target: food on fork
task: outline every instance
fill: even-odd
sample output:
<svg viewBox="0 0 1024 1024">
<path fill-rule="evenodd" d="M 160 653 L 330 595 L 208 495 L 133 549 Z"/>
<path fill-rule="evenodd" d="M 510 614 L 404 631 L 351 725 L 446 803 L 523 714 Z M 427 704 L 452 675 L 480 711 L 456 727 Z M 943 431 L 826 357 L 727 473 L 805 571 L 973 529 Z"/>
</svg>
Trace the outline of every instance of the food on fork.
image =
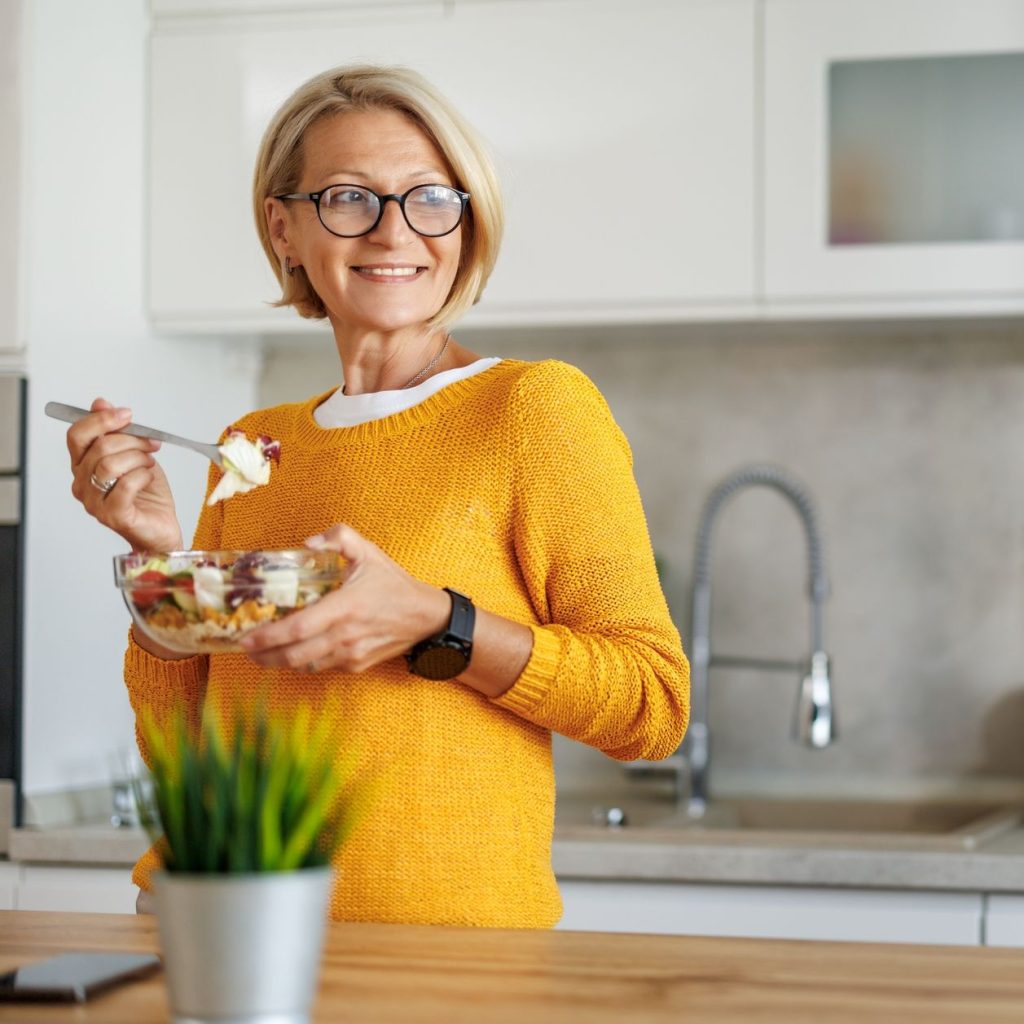
<svg viewBox="0 0 1024 1024">
<path fill-rule="evenodd" d="M 259 436 L 256 441 L 249 441 L 243 431 L 232 430 L 219 448 L 223 461 L 224 473 L 209 497 L 207 504 L 213 505 L 236 494 L 247 492 L 270 481 L 271 461 L 280 462 L 280 443 L 264 435 Z"/>
</svg>

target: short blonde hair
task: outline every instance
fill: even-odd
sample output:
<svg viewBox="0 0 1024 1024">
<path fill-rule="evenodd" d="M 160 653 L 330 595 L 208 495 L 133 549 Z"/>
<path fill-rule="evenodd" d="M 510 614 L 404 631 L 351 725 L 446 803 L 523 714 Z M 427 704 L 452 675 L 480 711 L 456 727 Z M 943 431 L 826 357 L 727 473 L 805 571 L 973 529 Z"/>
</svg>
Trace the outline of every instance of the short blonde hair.
<svg viewBox="0 0 1024 1024">
<path fill-rule="evenodd" d="M 283 292 L 276 306 L 292 305 L 304 318 L 325 318 L 327 310 L 301 266 L 291 275 L 285 273 L 273 249 L 264 207 L 266 197 L 297 191 L 303 167 L 303 141 L 310 126 L 322 119 L 352 111 L 397 110 L 412 119 L 436 145 L 451 169 L 456 186 L 472 195 L 463 222 L 462 252 L 451 291 L 439 311 L 430 319 L 430 326 L 448 327 L 460 318 L 481 296 L 497 258 L 504 222 L 502 199 L 495 169 L 481 139 L 445 98 L 418 73 L 405 67 L 366 65 L 338 67 L 319 74 L 298 88 L 274 115 L 262 139 L 256 163 L 253 186 L 253 209 L 260 241 Z"/>
</svg>

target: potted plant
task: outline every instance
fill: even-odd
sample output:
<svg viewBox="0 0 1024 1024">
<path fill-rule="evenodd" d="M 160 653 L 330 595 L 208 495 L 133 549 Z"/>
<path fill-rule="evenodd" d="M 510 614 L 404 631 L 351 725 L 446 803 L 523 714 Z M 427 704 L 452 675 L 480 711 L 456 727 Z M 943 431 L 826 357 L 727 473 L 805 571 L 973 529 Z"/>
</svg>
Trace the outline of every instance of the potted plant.
<svg viewBox="0 0 1024 1024">
<path fill-rule="evenodd" d="M 326 708 L 314 718 L 310 706 L 304 705 L 286 718 L 263 710 L 235 714 L 228 730 L 212 707 L 204 711 L 200 729 L 191 728 L 180 711 L 161 727 L 152 715 L 142 717 L 141 731 L 150 755 L 151 790 L 135 789 L 143 820 L 160 853 L 164 870 L 154 874 L 154 897 L 173 1017 L 177 1021 L 271 1021 L 284 1024 L 306 1022 L 315 994 L 332 873 L 331 858 L 354 826 L 366 799 L 352 787 L 353 757 L 340 754 L 336 708 Z"/>
</svg>

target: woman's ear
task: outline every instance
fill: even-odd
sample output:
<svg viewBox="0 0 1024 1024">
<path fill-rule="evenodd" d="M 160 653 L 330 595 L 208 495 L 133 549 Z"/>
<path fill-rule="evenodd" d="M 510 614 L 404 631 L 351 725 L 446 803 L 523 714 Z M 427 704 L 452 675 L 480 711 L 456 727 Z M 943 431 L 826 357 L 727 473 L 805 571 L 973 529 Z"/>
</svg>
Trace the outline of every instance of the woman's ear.
<svg viewBox="0 0 1024 1024">
<path fill-rule="evenodd" d="M 273 197 L 267 197 L 264 201 L 264 211 L 270 239 L 278 259 L 283 262 L 286 258 L 290 259 L 293 268 L 299 265 L 296 260 L 296 255 L 290 242 L 289 233 L 290 226 L 284 205 L 282 201 Z"/>
</svg>

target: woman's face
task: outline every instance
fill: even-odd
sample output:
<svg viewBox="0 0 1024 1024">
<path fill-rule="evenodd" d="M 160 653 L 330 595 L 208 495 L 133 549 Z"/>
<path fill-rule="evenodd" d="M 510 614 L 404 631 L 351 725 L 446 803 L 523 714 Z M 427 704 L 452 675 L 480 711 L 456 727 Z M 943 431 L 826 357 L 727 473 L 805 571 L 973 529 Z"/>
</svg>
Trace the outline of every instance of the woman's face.
<svg viewBox="0 0 1024 1024">
<path fill-rule="evenodd" d="M 443 237 L 424 237 L 411 230 L 396 202 L 386 202 L 381 220 L 370 233 L 353 239 L 334 236 L 320 223 L 313 202 L 268 200 L 268 213 L 279 257 L 290 256 L 292 266 L 303 266 L 313 286 L 327 308 L 332 324 L 344 330 L 392 331 L 424 323 L 438 311 L 448 296 L 458 267 L 462 242 L 462 225 Z M 307 132 L 304 142 L 304 166 L 297 192 L 316 192 L 329 185 L 345 183 L 365 186 L 380 194 L 403 194 L 414 186 L 429 183 L 456 185 L 438 148 L 410 118 L 395 110 L 344 113 L 315 123 Z M 274 210 L 280 211 L 276 229 Z"/>
</svg>

